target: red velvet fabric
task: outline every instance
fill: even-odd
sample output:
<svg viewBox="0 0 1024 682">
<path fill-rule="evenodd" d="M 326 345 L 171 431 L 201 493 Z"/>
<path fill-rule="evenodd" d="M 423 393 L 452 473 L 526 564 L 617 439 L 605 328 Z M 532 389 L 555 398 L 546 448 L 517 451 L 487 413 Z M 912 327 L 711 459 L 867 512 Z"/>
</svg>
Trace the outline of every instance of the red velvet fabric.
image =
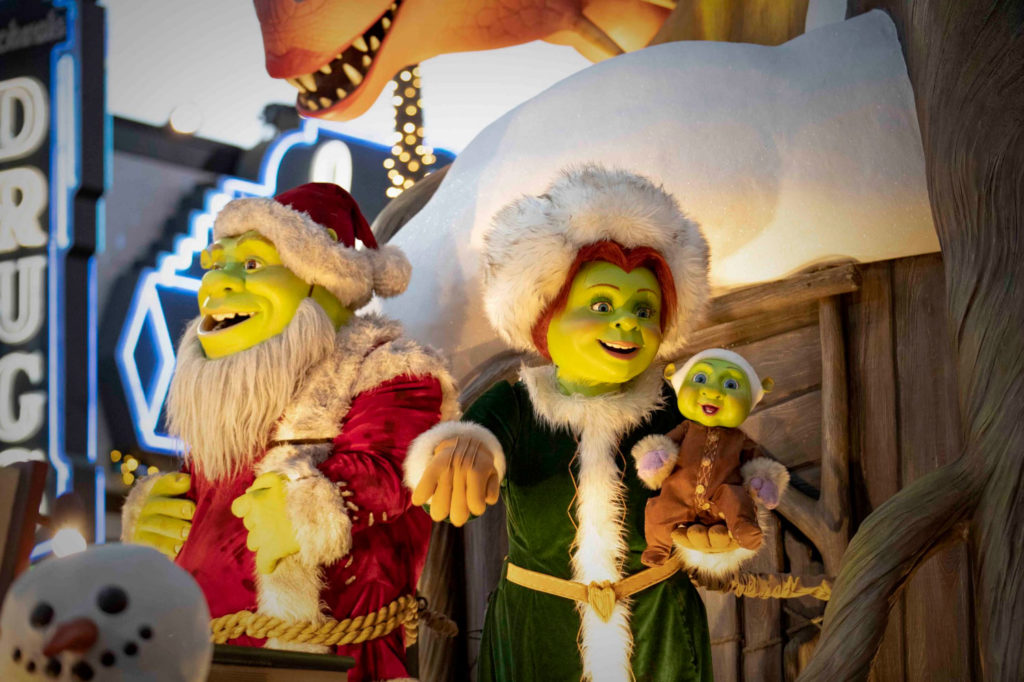
<svg viewBox="0 0 1024 682">
<path fill-rule="evenodd" d="M 323 569 L 327 583 L 320 597 L 330 615 L 338 620 L 375 611 L 401 595 L 413 593 L 423 566 L 432 526 L 428 514 L 410 504 L 410 495 L 402 483 L 402 464 L 410 441 L 439 420 L 442 394 L 439 382 L 433 377 L 399 376 L 355 397 L 335 439 L 333 454 L 318 466 L 323 475 L 334 482 L 345 481 L 353 495 L 347 499 L 359 509 L 348 512 L 353 521 L 351 553 Z M 175 561 L 194 576 L 206 596 L 212 618 L 243 610 L 256 610 L 257 602 L 254 556 L 246 547 L 246 529 L 230 511 L 231 500 L 242 494 L 255 478 L 252 470 L 227 481 L 212 482 L 194 474 L 190 494 L 197 507 L 190 536 Z M 349 682 L 362 682 L 408 677 L 401 627 L 386 637 L 361 644 L 338 647 L 337 653 L 355 657 L 357 665 L 348 675 Z M 261 646 L 263 641 L 243 637 L 228 643 L 246 646 Z"/>
</svg>

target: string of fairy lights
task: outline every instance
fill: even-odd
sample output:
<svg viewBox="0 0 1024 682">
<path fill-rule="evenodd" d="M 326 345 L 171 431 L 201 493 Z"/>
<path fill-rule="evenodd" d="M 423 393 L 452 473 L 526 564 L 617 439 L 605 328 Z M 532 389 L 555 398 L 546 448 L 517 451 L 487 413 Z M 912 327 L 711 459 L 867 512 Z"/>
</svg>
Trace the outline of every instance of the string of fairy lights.
<svg viewBox="0 0 1024 682">
<path fill-rule="evenodd" d="M 122 482 L 127 486 L 131 486 L 136 480 L 144 475 L 151 475 L 159 472 L 159 468 L 155 466 L 144 467 L 143 471 L 138 471 L 142 465 L 140 460 L 131 454 L 127 454 L 115 449 L 110 452 L 110 459 L 112 463 L 119 466 Z"/>
<path fill-rule="evenodd" d="M 428 173 L 431 167 L 437 161 L 432 148 L 424 144 L 424 135 L 421 92 L 421 81 L 419 65 L 413 65 L 402 70 L 392 81 L 393 92 L 392 101 L 395 108 L 395 129 L 390 156 L 382 162 L 392 185 L 386 189 L 386 197 L 395 198 Z"/>
</svg>

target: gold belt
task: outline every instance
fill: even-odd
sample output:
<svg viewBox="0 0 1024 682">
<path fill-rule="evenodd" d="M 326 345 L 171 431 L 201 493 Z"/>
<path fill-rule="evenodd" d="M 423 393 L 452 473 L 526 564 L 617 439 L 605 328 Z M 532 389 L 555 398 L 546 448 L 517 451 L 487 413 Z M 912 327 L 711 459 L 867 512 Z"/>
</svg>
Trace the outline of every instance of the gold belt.
<svg viewBox="0 0 1024 682">
<path fill-rule="evenodd" d="M 674 555 L 663 565 L 645 569 L 616 582 L 604 581 L 586 584 L 559 578 L 520 567 L 509 561 L 507 565 L 506 577 L 510 582 L 533 590 L 576 601 L 590 604 L 605 622 L 609 620 L 616 603 L 669 578 L 682 568 Z"/>
</svg>

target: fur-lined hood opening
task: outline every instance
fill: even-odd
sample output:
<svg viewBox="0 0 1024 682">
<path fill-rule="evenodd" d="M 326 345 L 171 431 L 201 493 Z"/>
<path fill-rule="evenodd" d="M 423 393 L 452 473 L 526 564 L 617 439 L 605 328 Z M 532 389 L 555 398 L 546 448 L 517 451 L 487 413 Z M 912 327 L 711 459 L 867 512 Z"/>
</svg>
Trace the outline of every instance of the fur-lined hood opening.
<svg viewBox="0 0 1024 682">
<path fill-rule="evenodd" d="M 494 329 L 517 350 L 533 351 L 532 327 L 562 287 L 568 270 L 581 247 L 601 241 L 613 241 L 626 248 L 651 247 L 666 259 L 675 281 L 677 307 L 659 349 L 658 359 L 673 358 L 683 347 L 687 334 L 699 323 L 708 299 L 708 247 L 699 227 L 682 212 L 673 196 L 646 178 L 624 170 L 610 170 L 591 164 L 565 170 L 541 196 L 520 198 L 499 211 L 484 238 L 484 262 L 483 281 L 485 310 Z"/>
</svg>

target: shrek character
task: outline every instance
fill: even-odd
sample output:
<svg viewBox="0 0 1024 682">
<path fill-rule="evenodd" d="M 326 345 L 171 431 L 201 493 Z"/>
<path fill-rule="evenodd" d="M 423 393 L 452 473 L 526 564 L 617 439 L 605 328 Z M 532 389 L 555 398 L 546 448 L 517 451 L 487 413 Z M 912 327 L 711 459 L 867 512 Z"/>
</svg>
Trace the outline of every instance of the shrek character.
<svg viewBox="0 0 1024 682">
<path fill-rule="evenodd" d="M 661 374 L 661 360 L 678 353 L 707 298 L 707 249 L 698 227 L 684 216 L 671 196 L 646 179 L 628 172 L 588 166 L 564 172 L 541 196 L 521 198 L 499 212 L 484 238 L 484 308 L 493 327 L 514 349 L 538 353 L 547 363 L 522 369 L 518 384 L 499 383 L 469 408 L 462 421 L 441 423 L 415 440 L 405 467 L 415 505 L 428 503 L 432 517 L 460 525 L 502 497 L 507 511 L 509 552 L 500 581 L 490 600 L 483 631 L 478 671 L 481 680 L 712 680 L 710 644 L 704 606 L 687 576 L 675 565 L 643 570 L 643 509 L 652 492 L 644 487 L 626 454 L 643 435 L 665 432 L 679 421 Z"/>
<path fill-rule="evenodd" d="M 770 378 L 761 381 L 747 359 L 732 351 L 715 347 L 693 355 L 678 371 L 671 363 L 664 372 L 676 393 L 678 410 L 686 420 L 666 436 L 652 435 L 639 442 L 633 452 L 640 478 L 649 488 L 662 490 L 659 495 L 648 501 L 645 516 L 645 533 L 648 545 L 641 559 L 646 566 L 664 565 L 676 544 L 685 565 L 715 575 L 734 571 L 738 563 L 755 555 L 761 544 L 763 535 L 754 501 L 769 509 L 775 509 L 790 479 L 785 466 L 767 456 L 760 446 L 738 429 L 753 408 L 774 385 Z M 695 551 L 688 532 L 695 523 L 700 534 L 708 534 L 717 552 Z"/>
<path fill-rule="evenodd" d="M 186 446 L 182 472 L 145 478 L 130 493 L 123 512 L 123 540 L 156 547 L 195 577 L 207 598 L 212 618 L 244 611 L 313 624 L 367 615 L 414 591 L 427 549 L 431 522 L 402 486 L 402 465 L 410 440 L 439 420 L 458 414 L 453 385 L 440 358 L 403 337 L 399 324 L 376 315 L 353 315 L 375 295 L 390 296 L 403 291 L 411 274 L 407 259 L 394 247 L 378 247 L 354 200 L 340 186 L 312 182 L 271 198 L 243 198 L 228 203 L 215 218 L 212 244 L 200 254 L 205 273 L 197 296 L 201 315 L 188 325 L 179 346 L 167 406 L 169 428 Z M 357 660 L 349 681 L 408 678 L 400 629 L 358 645 L 327 647 L 280 639 L 264 641 L 243 635 L 229 643 L 351 655 Z"/>
</svg>

